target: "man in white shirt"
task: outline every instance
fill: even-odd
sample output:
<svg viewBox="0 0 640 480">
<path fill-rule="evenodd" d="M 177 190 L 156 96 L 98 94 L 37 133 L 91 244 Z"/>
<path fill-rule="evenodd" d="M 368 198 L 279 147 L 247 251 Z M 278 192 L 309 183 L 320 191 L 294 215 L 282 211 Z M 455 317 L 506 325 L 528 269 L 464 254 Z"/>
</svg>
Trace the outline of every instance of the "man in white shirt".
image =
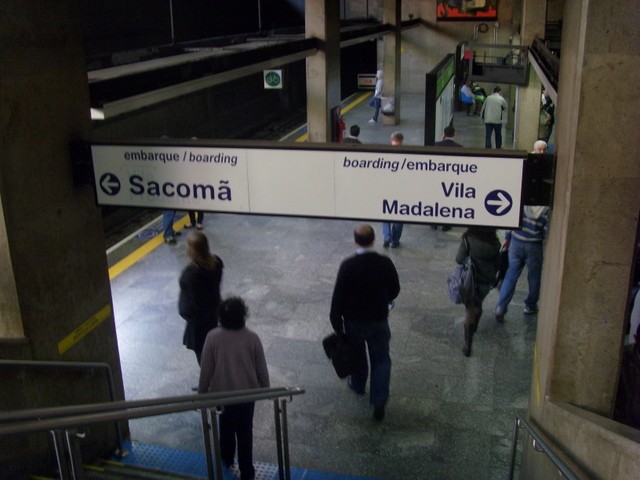
<svg viewBox="0 0 640 480">
<path fill-rule="evenodd" d="M 492 95 L 488 96 L 483 104 L 481 112 L 481 116 L 484 120 L 486 132 L 485 141 L 485 148 L 492 148 L 491 140 L 492 134 L 495 130 L 495 148 L 500 149 L 502 145 L 502 128 L 503 112 L 507 110 L 508 106 L 506 101 L 502 96 L 500 87 L 496 85 Z"/>
</svg>

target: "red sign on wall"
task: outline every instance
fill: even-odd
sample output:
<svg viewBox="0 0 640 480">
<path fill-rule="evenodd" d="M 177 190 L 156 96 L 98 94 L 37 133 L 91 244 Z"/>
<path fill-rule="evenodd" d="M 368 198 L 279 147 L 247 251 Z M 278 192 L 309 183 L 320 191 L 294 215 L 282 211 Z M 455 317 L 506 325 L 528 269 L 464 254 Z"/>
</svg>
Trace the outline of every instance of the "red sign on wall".
<svg viewBox="0 0 640 480">
<path fill-rule="evenodd" d="M 438 21 L 443 21 L 447 20 L 451 21 L 468 20 L 497 20 L 497 0 L 438 0 L 437 5 L 437 13 L 436 17 Z"/>
</svg>

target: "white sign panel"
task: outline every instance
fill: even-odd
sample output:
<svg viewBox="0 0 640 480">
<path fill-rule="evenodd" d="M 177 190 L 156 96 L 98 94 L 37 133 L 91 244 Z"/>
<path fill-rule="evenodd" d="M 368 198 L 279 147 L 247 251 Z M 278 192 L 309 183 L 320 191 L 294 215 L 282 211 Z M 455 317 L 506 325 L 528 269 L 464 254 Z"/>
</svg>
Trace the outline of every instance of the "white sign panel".
<svg viewBox="0 0 640 480">
<path fill-rule="evenodd" d="M 264 89 L 282 89 L 283 87 L 282 70 L 263 70 Z"/>
<path fill-rule="evenodd" d="M 524 157 L 452 156 L 448 155 L 318 150 L 172 146 L 126 146 L 92 145 L 92 152 L 98 204 L 171 209 L 320 217 L 449 224 L 494 226 L 500 228 L 519 227 L 521 203 L 521 188 Z"/>
</svg>

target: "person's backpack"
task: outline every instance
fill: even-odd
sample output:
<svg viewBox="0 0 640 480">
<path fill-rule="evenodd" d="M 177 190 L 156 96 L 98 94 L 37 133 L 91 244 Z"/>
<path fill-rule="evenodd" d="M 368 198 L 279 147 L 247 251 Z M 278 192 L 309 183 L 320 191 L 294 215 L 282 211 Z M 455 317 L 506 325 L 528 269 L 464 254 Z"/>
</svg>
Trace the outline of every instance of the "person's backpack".
<svg viewBox="0 0 640 480">
<path fill-rule="evenodd" d="M 470 250 L 468 242 L 465 237 L 465 241 L 467 248 L 467 256 L 462 265 L 456 265 L 453 272 L 447 281 L 449 297 L 454 304 L 465 304 L 474 298 L 475 290 L 475 266 L 470 255 Z"/>
</svg>

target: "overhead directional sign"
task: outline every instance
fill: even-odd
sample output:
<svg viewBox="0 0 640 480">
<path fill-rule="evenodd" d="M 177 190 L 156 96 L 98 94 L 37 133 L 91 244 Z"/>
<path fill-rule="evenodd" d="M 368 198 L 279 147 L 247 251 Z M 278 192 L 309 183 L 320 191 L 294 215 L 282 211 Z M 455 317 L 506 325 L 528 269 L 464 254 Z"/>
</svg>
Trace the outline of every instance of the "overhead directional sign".
<svg viewBox="0 0 640 480">
<path fill-rule="evenodd" d="M 332 148 L 249 148 L 197 146 L 116 145 L 95 144 L 91 146 L 97 199 L 99 205 L 113 205 L 188 210 L 409 222 L 493 226 L 500 228 L 517 228 L 520 222 L 522 183 L 524 156 L 469 156 L 456 149 L 455 154 L 433 153 L 414 147 L 405 151 L 385 146 L 376 152 L 371 145 L 361 151 Z"/>
</svg>

